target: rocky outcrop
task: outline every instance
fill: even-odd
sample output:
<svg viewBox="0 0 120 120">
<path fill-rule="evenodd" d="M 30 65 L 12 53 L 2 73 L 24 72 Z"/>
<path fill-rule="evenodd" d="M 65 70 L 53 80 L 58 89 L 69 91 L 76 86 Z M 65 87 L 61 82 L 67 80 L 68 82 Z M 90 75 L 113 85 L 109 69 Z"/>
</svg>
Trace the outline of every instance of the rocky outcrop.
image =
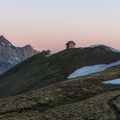
<svg viewBox="0 0 120 120">
<path fill-rule="evenodd" d="M 11 44 L 6 38 L 3 37 L 5 36 L 0 36 L 0 74 L 4 72 L 20 62 L 38 53 L 37 52 L 37 51 L 33 49 L 30 45 L 27 45 L 23 47 L 16 47 Z"/>
</svg>

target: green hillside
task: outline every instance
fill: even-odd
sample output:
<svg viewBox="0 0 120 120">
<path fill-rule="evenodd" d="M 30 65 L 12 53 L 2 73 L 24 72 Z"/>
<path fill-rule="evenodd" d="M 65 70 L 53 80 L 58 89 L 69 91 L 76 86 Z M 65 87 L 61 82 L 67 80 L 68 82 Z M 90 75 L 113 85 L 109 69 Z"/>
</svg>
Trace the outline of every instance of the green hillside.
<svg viewBox="0 0 120 120">
<path fill-rule="evenodd" d="M 66 80 L 68 75 L 77 69 L 84 66 L 97 64 L 104 63 L 108 64 L 109 63 L 114 62 L 120 59 L 120 53 L 114 52 L 110 50 L 105 46 L 98 46 L 100 47 L 92 48 L 78 48 L 67 50 L 62 51 L 53 55 L 49 57 L 47 57 L 45 56 L 49 53 L 47 52 L 43 52 L 36 55 L 15 66 L 15 67 L 11 69 L 2 75 L 0 77 L 0 97 L 7 97 L 20 94 L 41 88 L 54 83 Z"/>
<path fill-rule="evenodd" d="M 99 64 L 104 64 L 102 63 L 108 64 L 120 60 L 120 53 L 111 51 L 108 47 L 104 46 L 99 46 L 94 48 L 78 48 L 67 50 L 65 50 L 48 57 L 48 52 L 42 52 L 28 59 L 17 65 L 5 73 L 0 76 L 0 120 L 112 120 L 119 119 L 120 107 L 119 102 L 120 104 L 120 85 L 101 84 L 103 81 L 115 79 L 120 77 L 120 65 L 118 65 L 97 73 L 87 75 L 82 77 L 78 77 L 73 79 L 67 79 L 68 75 L 80 67 Z"/>
<path fill-rule="evenodd" d="M 29 119 L 36 120 L 47 120 L 45 119 L 54 120 L 58 120 L 56 119 L 65 120 L 92 120 L 103 120 L 101 119 L 108 120 L 112 120 L 116 119 L 114 112 L 110 107 L 108 103 L 111 99 L 119 95 L 120 95 L 120 85 L 105 85 L 101 83 L 101 82 L 105 80 L 119 78 L 120 76 L 120 66 L 115 66 L 117 67 L 113 67 L 101 72 L 82 77 L 78 77 L 78 78 L 56 83 L 37 90 L 35 90 L 31 92 L 17 96 L 6 98 L 0 100 L 0 119 L 9 120 L 9 119 L 16 120 L 16 119 L 21 120 L 31 120 Z M 117 102 L 116 100 L 116 104 L 119 103 L 119 98 Z"/>
</svg>

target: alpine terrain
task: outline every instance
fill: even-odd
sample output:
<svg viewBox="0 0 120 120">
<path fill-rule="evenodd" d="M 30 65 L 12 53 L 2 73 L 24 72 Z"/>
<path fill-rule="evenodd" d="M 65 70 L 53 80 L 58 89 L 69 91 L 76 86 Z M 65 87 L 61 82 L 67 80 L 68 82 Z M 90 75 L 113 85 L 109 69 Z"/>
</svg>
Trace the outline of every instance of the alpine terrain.
<svg viewBox="0 0 120 120">
<path fill-rule="evenodd" d="M 37 54 L 27 59 L 13 67 L 7 71 L 0 75 L 0 119 L 3 120 L 120 120 L 120 51 L 104 45 L 96 45 L 88 47 L 82 48 L 77 48 L 67 49 L 59 52 L 52 55 L 49 51 L 45 51 Z M 9 46 L 13 49 L 18 49 L 11 46 Z M 0 46 L 5 47 L 4 45 Z"/>
<path fill-rule="evenodd" d="M 11 44 L 6 38 L 3 37 L 5 36 L 0 36 L 0 74 L 4 72 L 20 62 L 36 54 L 37 52 L 36 50 L 32 50 L 34 49 L 29 45 L 27 45 L 23 47 L 16 47 Z"/>
</svg>

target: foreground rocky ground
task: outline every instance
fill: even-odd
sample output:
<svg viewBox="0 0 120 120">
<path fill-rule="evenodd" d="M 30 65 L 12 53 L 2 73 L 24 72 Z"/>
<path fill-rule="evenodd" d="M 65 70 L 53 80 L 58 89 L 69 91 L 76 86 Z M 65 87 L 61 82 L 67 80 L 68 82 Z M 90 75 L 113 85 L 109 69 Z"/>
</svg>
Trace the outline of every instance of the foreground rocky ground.
<svg viewBox="0 0 120 120">
<path fill-rule="evenodd" d="M 120 59 L 120 53 L 111 51 L 111 49 L 105 46 L 100 46 L 96 48 L 80 48 L 62 51 L 58 53 L 48 57 L 48 52 L 43 52 L 32 57 L 17 65 L 16 66 L 0 76 L 0 120 L 112 120 L 119 119 L 120 104 L 120 85 L 103 84 L 102 82 L 107 80 L 111 80 L 115 79 L 120 78 L 120 65 L 115 66 L 107 69 L 101 72 L 96 73 L 87 75 L 82 77 L 78 77 L 73 79 L 67 79 L 68 75 L 77 69 L 85 66 L 89 66 L 99 64 L 108 64 L 116 61 Z"/>
<path fill-rule="evenodd" d="M 113 110 L 109 104 L 110 100 L 120 95 L 120 85 L 105 85 L 101 83 L 103 81 L 109 79 L 118 78 L 120 73 L 119 71 L 120 67 L 120 66 L 116 66 L 108 69 L 105 71 L 94 74 L 89 75 L 84 77 L 80 77 L 62 82 L 56 83 L 40 89 L 20 95 L 1 99 L 0 102 L 0 119 L 7 120 L 114 120 L 116 119 L 116 115 L 114 110 Z M 120 97 L 119 97 L 114 100 L 114 103 L 118 109 L 119 111 L 120 107 Z"/>
</svg>

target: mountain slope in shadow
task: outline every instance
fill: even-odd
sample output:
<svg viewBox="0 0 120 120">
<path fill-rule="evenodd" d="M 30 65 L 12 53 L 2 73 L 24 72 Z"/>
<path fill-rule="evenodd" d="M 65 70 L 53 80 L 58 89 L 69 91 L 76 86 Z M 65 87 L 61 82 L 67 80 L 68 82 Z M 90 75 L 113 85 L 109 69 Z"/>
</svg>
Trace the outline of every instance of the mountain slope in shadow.
<svg viewBox="0 0 120 120">
<path fill-rule="evenodd" d="M 47 86 L 54 83 L 66 80 L 69 74 L 70 74 L 77 69 L 82 67 L 85 66 L 93 65 L 98 64 L 107 64 L 120 60 L 120 54 L 119 52 L 115 52 L 103 45 L 92 48 L 88 47 L 89 48 L 77 48 L 68 50 L 64 50 L 55 54 L 51 55 L 53 56 L 48 57 L 48 52 L 42 52 L 32 57 L 17 65 L 11 69 L 0 76 L 0 97 L 7 97 L 21 94 Z"/>
</svg>

